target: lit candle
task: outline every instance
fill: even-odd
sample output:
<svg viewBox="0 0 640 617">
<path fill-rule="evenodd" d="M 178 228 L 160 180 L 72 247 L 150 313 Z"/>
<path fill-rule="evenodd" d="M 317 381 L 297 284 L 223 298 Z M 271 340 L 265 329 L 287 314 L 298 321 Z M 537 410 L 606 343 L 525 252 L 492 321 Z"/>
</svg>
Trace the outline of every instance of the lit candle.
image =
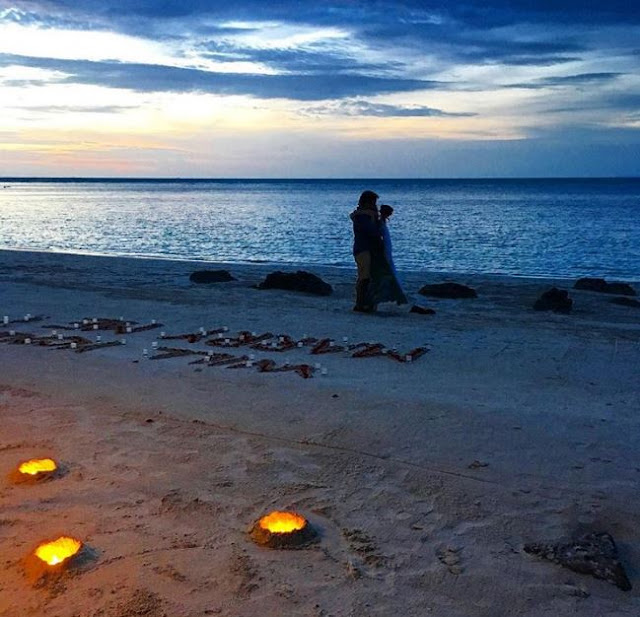
<svg viewBox="0 0 640 617">
<path fill-rule="evenodd" d="M 166 332 L 162 331 L 160 334 L 160 338 L 165 338 L 166 334 Z"/>
<path fill-rule="evenodd" d="M 63 334 L 58 334 L 57 339 L 58 337 L 58 340 L 62 341 L 64 338 Z"/>
<path fill-rule="evenodd" d="M 98 330 L 99 328 L 98 324 L 95 324 L 94 322 L 93 326 L 93 330 Z"/>
<path fill-rule="evenodd" d="M 57 334 L 57 330 L 52 330 L 51 334 L 52 336 L 56 336 Z"/>
<path fill-rule="evenodd" d="M 101 336 L 99 335 L 96 336 L 96 341 L 97 343 L 101 343 Z"/>
<path fill-rule="evenodd" d="M 152 319 L 151 322 L 152 325 L 155 325 L 157 323 L 156 319 Z"/>
<path fill-rule="evenodd" d="M 94 317 L 92 320 L 92 321 L 94 324 L 98 322 L 98 319 Z"/>
<path fill-rule="evenodd" d="M 126 345 L 126 338 L 122 338 L 120 342 L 122 345 Z"/>
<path fill-rule="evenodd" d="M 74 322 L 73 326 L 75 330 L 79 329 L 79 323 L 75 322 Z"/>
<path fill-rule="evenodd" d="M 24 340 L 24 344 L 29 345 L 27 344 L 31 344 L 31 338 L 25 338 Z"/>
<path fill-rule="evenodd" d="M 9 317 L 5 315 L 3 318 L 3 322 L 5 325 L 9 323 Z"/>
<path fill-rule="evenodd" d="M 348 337 L 346 336 L 345 335 L 342 339 L 344 344 L 348 343 Z"/>
<path fill-rule="evenodd" d="M 321 375 L 326 376 L 328 373 L 328 369 L 325 367 L 324 366 L 321 370 Z"/>
<path fill-rule="evenodd" d="M 321 364 L 319 363 L 315 363 L 314 366 L 315 369 L 317 370 L 321 369 Z"/>
<path fill-rule="evenodd" d="M 152 344 L 151 343 L 153 349 L 157 349 L 158 347 L 158 343 L 155 341 L 153 341 Z"/>
<path fill-rule="evenodd" d="M 146 348 L 144 348 L 142 352 L 142 355 L 145 357 L 149 356 L 148 355 L 148 349 Z"/>
<path fill-rule="evenodd" d="M 10 330 L 9 333 L 10 336 L 15 336 L 16 332 L 15 330 Z"/>
<path fill-rule="evenodd" d="M 132 333 L 132 328 L 131 326 L 127 326 L 126 329 L 126 333 Z"/>
<path fill-rule="evenodd" d="M 297 347 L 300 348 L 304 347 L 303 346 L 303 344 L 301 341 L 297 343 Z"/>
<path fill-rule="evenodd" d="M 70 348 L 73 349 L 77 349 L 77 343 L 75 342 L 71 342 L 70 344 Z"/>
<path fill-rule="evenodd" d="M 408 362 L 412 362 L 412 358 L 413 359 L 411 355 L 409 354 L 408 353 L 405 357 L 405 361 Z"/>
</svg>

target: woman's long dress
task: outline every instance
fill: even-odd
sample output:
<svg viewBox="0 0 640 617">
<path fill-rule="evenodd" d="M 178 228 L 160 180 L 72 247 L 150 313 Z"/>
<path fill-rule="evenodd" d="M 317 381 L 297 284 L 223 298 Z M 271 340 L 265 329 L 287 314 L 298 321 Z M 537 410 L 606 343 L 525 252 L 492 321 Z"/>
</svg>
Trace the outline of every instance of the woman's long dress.
<svg viewBox="0 0 640 617">
<path fill-rule="evenodd" d="M 372 272 L 370 288 L 369 292 L 371 304 L 375 305 L 384 302 L 395 302 L 400 305 L 408 302 L 407 298 L 398 279 L 392 256 L 392 247 L 390 234 L 385 221 L 379 221 L 380 229 L 383 242 L 384 250 L 383 254 L 372 254 Z"/>
</svg>

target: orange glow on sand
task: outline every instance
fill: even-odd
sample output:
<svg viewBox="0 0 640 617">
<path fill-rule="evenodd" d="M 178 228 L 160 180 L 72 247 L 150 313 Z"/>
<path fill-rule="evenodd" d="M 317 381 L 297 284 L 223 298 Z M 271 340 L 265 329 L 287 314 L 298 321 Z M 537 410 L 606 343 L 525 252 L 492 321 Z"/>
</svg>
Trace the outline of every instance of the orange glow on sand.
<svg viewBox="0 0 640 617">
<path fill-rule="evenodd" d="M 47 458 L 42 459 L 34 459 L 24 462 L 19 465 L 18 470 L 21 474 L 25 474 L 35 476 L 41 473 L 54 472 L 57 468 L 57 464 L 53 459 Z"/>
<path fill-rule="evenodd" d="M 292 512 L 279 511 L 275 511 L 261 518 L 258 523 L 261 528 L 272 533 L 282 534 L 291 533 L 303 529 L 307 523 L 306 519 L 300 515 Z"/>
<path fill-rule="evenodd" d="M 82 542 L 70 537 L 63 536 L 54 541 L 45 543 L 37 547 L 35 554 L 39 559 L 51 566 L 60 564 L 78 553 L 82 546 Z"/>
</svg>

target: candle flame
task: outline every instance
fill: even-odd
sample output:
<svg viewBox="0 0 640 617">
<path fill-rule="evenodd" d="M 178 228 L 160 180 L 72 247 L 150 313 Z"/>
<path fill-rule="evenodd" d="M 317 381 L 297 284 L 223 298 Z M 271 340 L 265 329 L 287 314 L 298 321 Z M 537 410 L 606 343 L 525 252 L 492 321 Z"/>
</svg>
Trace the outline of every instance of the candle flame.
<svg viewBox="0 0 640 617">
<path fill-rule="evenodd" d="M 36 549 L 35 553 L 37 557 L 51 566 L 59 564 L 76 554 L 82 546 L 82 542 L 73 538 L 63 536 L 54 541 L 42 544 Z"/>
<path fill-rule="evenodd" d="M 293 512 L 275 511 L 261 518 L 259 522 L 260 527 L 272 533 L 289 533 L 303 529 L 307 523 L 305 518 Z"/>
<path fill-rule="evenodd" d="M 42 472 L 51 472 L 57 470 L 57 465 L 55 461 L 49 458 L 43 459 L 34 459 L 21 463 L 18 469 L 20 473 L 34 476 Z"/>
</svg>

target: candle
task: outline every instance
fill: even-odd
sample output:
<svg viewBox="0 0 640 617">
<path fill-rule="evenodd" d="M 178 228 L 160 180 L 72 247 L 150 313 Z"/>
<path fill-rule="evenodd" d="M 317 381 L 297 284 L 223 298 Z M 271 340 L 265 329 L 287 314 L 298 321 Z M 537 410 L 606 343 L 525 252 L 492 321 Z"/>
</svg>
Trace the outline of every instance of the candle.
<svg viewBox="0 0 640 617">
<path fill-rule="evenodd" d="M 321 370 L 321 375 L 326 376 L 328 373 L 328 369 L 325 367 L 324 366 Z"/>
<path fill-rule="evenodd" d="M 101 336 L 99 335 L 96 336 L 96 341 L 97 343 L 101 343 Z"/>
<path fill-rule="evenodd" d="M 15 330 L 10 330 L 9 333 L 10 336 L 15 336 L 16 332 Z"/>
<path fill-rule="evenodd" d="M 51 334 L 52 336 L 56 336 L 57 334 L 57 330 L 52 330 Z"/>
<path fill-rule="evenodd" d="M 98 330 L 99 328 L 98 324 L 93 324 L 93 330 Z"/>
<path fill-rule="evenodd" d="M 127 326 L 126 329 L 126 333 L 132 333 L 132 328 L 129 326 Z"/>
<path fill-rule="evenodd" d="M 92 320 L 92 321 L 94 324 L 98 322 L 98 319 L 94 317 Z"/>
<path fill-rule="evenodd" d="M 304 347 L 303 346 L 303 344 L 301 341 L 297 343 L 297 347 L 300 348 Z"/>
<path fill-rule="evenodd" d="M 315 363 L 314 366 L 315 369 L 317 370 L 321 369 L 321 364 L 319 363 Z"/>
<path fill-rule="evenodd" d="M 58 334 L 57 339 L 58 337 L 58 340 L 62 341 L 64 338 L 63 334 Z"/>
<path fill-rule="evenodd" d="M 144 348 L 142 352 L 142 355 L 145 357 L 149 356 L 148 355 L 148 349 L 146 348 Z"/>
<path fill-rule="evenodd" d="M 72 349 L 76 349 L 77 347 L 77 343 L 75 342 L 71 342 L 70 347 Z"/>
<path fill-rule="evenodd" d="M 348 337 L 346 336 L 345 335 L 342 339 L 344 344 L 348 343 Z"/>
<path fill-rule="evenodd" d="M 122 345 L 126 345 L 126 338 L 122 338 L 120 342 Z"/>
<path fill-rule="evenodd" d="M 156 319 L 152 319 L 151 322 L 152 325 L 155 325 L 157 323 Z"/>
<path fill-rule="evenodd" d="M 160 338 L 165 338 L 166 334 L 166 332 L 162 331 L 160 334 Z"/>
<path fill-rule="evenodd" d="M 153 341 L 152 344 L 151 343 L 153 349 L 157 349 L 158 347 L 158 343 L 155 341 Z"/>
<path fill-rule="evenodd" d="M 28 344 L 27 345 L 31 343 L 31 338 L 25 338 L 24 340 L 24 344 Z"/>
<path fill-rule="evenodd" d="M 247 368 L 248 367 L 251 367 L 253 363 L 252 360 L 247 360 L 245 364 Z"/>
<path fill-rule="evenodd" d="M 408 362 L 412 362 L 412 358 L 413 359 L 411 355 L 409 354 L 408 353 L 405 357 L 405 361 Z"/>
<path fill-rule="evenodd" d="M 79 329 L 79 323 L 75 322 L 74 322 L 73 326 L 75 330 Z"/>
<path fill-rule="evenodd" d="M 5 315 L 3 318 L 3 322 L 5 325 L 9 323 L 9 317 Z"/>
</svg>

